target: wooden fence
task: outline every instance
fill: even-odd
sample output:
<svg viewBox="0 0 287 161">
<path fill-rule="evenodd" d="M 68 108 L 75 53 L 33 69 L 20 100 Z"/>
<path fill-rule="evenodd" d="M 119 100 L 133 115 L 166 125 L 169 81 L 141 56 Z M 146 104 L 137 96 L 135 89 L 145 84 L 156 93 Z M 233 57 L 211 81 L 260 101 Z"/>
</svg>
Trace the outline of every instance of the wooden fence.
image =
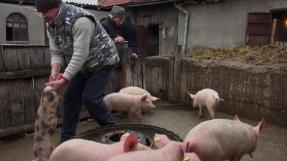
<svg viewBox="0 0 287 161">
<path fill-rule="evenodd" d="M 1 45 L 0 48 L 0 138 L 23 132 L 33 131 L 35 118 L 41 95 L 45 82 L 47 82 L 50 72 L 50 54 L 48 46 L 14 45 Z M 127 44 L 117 47 L 121 56 L 122 63 L 121 70 L 116 70 L 114 71 L 112 80 L 109 87 L 109 91 L 111 92 L 124 86 L 131 85 L 131 78 L 130 65 L 128 54 Z M 84 108 L 83 113 L 86 112 Z"/>
</svg>

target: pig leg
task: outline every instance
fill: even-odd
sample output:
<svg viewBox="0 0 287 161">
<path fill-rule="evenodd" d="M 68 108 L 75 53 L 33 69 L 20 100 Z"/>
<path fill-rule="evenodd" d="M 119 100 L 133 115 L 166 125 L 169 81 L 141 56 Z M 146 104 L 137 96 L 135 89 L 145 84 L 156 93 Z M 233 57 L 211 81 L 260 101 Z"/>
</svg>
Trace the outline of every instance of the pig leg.
<svg viewBox="0 0 287 161">
<path fill-rule="evenodd" d="M 126 115 L 127 114 L 123 111 L 119 111 L 118 113 L 119 117 L 125 117 Z"/>
<path fill-rule="evenodd" d="M 242 157 L 243 156 L 235 156 L 232 158 L 228 160 L 230 161 L 240 161 Z"/>
<path fill-rule="evenodd" d="M 128 118 L 130 122 L 132 122 L 136 121 L 135 114 L 135 112 L 133 112 L 129 111 L 128 114 Z"/>
<path fill-rule="evenodd" d="M 199 105 L 199 112 L 198 117 L 201 118 L 202 116 L 202 105 Z"/>
<path fill-rule="evenodd" d="M 135 117 L 136 115 L 138 119 L 139 118 L 141 121 L 143 119 L 142 112 L 139 110 L 135 112 Z"/>
<path fill-rule="evenodd" d="M 215 117 L 214 107 L 212 106 L 207 106 L 207 109 L 210 115 L 210 119 L 214 119 Z"/>
<path fill-rule="evenodd" d="M 106 101 L 105 104 L 109 112 L 112 112 L 112 107 L 111 103 Z"/>
<path fill-rule="evenodd" d="M 132 110 L 134 111 L 129 111 L 128 116 L 129 116 L 129 120 L 131 121 L 142 120 L 143 118 L 142 113 L 141 115 L 141 110 L 135 110 L 137 111 Z"/>
</svg>

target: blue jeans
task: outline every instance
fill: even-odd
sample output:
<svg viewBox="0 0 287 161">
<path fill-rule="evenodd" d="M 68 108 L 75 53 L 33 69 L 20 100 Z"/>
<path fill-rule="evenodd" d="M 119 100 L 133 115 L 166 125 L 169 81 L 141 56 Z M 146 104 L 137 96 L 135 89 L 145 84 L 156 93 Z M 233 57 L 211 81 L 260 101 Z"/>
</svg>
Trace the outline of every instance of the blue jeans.
<svg viewBox="0 0 287 161">
<path fill-rule="evenodd" d="M 103 101 L 103 97 L 105 96 L 105 92 L 110 80 L 111 76 L 111 68 L 105 68 L 95 73 L 90 72 L 84 73 L 77 73 L 71 80 L 67 88 L 64 96 L 63 119 L 62 127 L 61 132 L 61 142 L 68 140 L 75 136 L 76 132 L 76 127 L 78 123 L 79 119 L 79 115 L 81 110 L 82 102 L 86 106 L 89 113 L 91 117 L 97 121 L 101 126 L 112 125 L 116 123 L 116 121 L 106 107 Z"/>
</svg>

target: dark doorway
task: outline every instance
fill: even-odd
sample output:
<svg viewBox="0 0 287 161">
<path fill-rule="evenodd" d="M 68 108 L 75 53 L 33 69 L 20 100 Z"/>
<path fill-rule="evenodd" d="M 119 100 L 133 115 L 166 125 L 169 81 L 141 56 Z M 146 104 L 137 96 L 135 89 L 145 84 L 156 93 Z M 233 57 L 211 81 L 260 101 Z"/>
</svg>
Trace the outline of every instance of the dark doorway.
<svg viewBox="0 0 287 161">
<path fill-rule="evenodd" d="M 284 9 L 277 9 L 271 10 L 273 23 L 274 32 L 273 36 L 274 44 L 277 45 L 281 45 L 285 46 L 287 42 L 287 10 L 286 8 Z"/>
<path fill-rule="evenodd" d="M 159 25 L 155 24 L 151 25 L 150 24 L 147 28 L 147 52 L 148 56 L 154 56 L 159 55 Z"/>
</svg>

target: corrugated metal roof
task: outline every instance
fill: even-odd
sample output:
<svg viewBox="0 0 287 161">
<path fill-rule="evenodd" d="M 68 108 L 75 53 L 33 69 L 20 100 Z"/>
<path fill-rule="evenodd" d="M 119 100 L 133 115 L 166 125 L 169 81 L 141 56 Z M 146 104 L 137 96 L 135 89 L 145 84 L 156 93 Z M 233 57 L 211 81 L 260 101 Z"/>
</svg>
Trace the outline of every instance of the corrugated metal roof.
<svg viewBox="0 0 287 161">
<path fill-rule="evenodd" d="M 173 2 L 178 0 L 103 0 L 100 2 L 100 6 L 105 7 L 109 7 L 115 5 L 129 5 L 144 4 L 148 5 L 149 4 L 160 4 Z"/>
<path fill-rule="evenodd" d="M 133 1 L 131 0 L 102 0 L 100 3 L 101 6 L 103 7 L 107 7 L 115 5 L 123 4 Z"/>
<path fill-rule="evenodd" d="M 77 5 L 93 6 L 97 6 L 98 4 L 98 0 L 61 0 L 68 3 L 79 4 Z M 23 4 L 34 5 L 34 0 L 0 0 L 0 4 L 1 2 L 5 3 L 18 4 Z"/>
<path fill-rule="evenodd" d="M 71 3 L 79 4 L 90 5 L 98 5 L 98 0 L 63 0 L 64 2 Z"/>
</svg>

